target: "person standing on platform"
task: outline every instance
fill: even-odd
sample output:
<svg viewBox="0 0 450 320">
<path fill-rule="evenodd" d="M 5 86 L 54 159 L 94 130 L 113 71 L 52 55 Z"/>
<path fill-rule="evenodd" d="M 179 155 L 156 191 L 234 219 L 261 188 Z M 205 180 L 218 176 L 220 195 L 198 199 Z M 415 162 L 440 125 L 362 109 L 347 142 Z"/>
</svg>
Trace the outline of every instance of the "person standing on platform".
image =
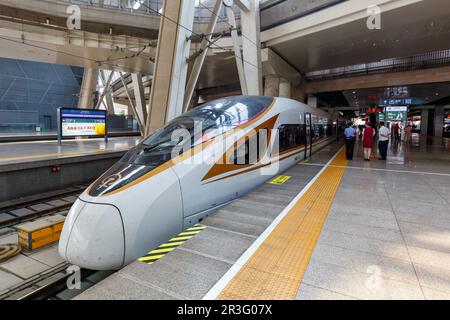
<svg viewBox="0 0 450 320">
<path fill-rule="evenodd" d="M 405 143 L 410 143 L 412 139 L 412 126 L 411 128 L 410 124 L 407 124 L 404 130 L 405 136 Z"/>
<path fill-rule="evenodd" d="M 389 142 L 389 138 L 390 132 L 388 128 L 384 126 L 384 122 L 382 121 L 380 122 L 379 137 L 379 142 L 378 144 L 380 156 L 379 160 L 386 160 L 387 158 L 387 150 Z"/>
<path fill-rule="evenodd" d="M 400 140 L 400 127 L 398 123 L 395 123 L 394 128 L 393 126 L 394 136 L 394 140 L 397 142 L 401 141 Z"/>
<path fill-rule="evenodd" d="M 374 141 L 375 130 L 371 127 L 369 122 L 366 122 L 365 127 L 363 131 L 363 137 L 362 137 L 364 152 L 364 160 L 366 161 L 370 161 L 371 153 L 373 147 Z"/>
<path fill-rule="evenodd" d="M 346 129 L 344 131 L 345 142 L 346 148 L 346 159 L 348 160 L 352 160 L 353 158 L 354 147 L 357 134 L 357 133 L 351 122 L 350 121 L 347 125 Z"/>
</svg>

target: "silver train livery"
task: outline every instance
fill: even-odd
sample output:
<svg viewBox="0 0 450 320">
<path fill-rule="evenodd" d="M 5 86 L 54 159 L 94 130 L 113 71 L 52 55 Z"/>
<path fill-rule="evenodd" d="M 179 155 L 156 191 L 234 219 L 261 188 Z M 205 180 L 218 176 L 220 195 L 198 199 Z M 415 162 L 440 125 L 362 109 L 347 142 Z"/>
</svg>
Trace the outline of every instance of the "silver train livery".
<svg viewBox="0 0 450 320">
<path fill-rule="evenodd" d="M 325 112 L 290 99 L 253 96 L 234 96 L 208 102 L 176 118 L 143 140 L 80 195 L 68 214 L 62 232 L 59 244 L 59 253 L 66 261 L 84 268 L 96 270 L 112 270 L 121 268 L 155 248 L 188 227 L 197 223 L 216 210 L 253 189 L 274 176 L 310 156 L 313 151 L 336 139 L 339 129 L 339 119 Z M 248 150 L 252 132 L 260 132 L 267 131 L 262 143 L 258 142 L 264 158 L 251 159 L 244 151 L 243 161 L 235 161 L 239 150 Z M 181 142 L 172 138 L 176 129 L 183 129 L 193 135 L 191 139 Z M 173 157 L 173 150 L 179 143 L 184 146 L 177 156 Z M 225 152 L 218 152 L 217 143 L 227 146 Z M 202 132 L 195 133 L 195 123 L 201 123 Z M 269 174 L 261 174 L 264 168 Z"/>
</svg>

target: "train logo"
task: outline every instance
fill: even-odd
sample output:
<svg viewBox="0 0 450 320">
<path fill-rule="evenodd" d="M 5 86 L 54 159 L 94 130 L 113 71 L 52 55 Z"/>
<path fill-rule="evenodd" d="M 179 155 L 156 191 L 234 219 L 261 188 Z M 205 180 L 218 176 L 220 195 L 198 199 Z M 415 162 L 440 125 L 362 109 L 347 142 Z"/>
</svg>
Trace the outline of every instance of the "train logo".
<svg viewBox="0 0 450 320">
<path fill-rule="evenodd" d="M 115 173 L 105 178 L 100 182 L 98 187 L 99 189 L 103 189 L 107 188 L 111 186 L 117 181 L 121 179 L 122 179 L 122 177 L 121 173 Z"/>
</svg>

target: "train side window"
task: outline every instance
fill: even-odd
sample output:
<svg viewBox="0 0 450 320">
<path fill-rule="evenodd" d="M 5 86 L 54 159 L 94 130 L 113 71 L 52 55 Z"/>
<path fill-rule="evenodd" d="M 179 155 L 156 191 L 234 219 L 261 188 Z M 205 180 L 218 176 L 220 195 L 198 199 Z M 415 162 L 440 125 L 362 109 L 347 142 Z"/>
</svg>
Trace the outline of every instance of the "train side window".
<svg viewBox="0 0 450 320">
<path fill-rule="evenodd" d="M 278 129 L 279 152 L 287 151 L 288 150 L 299 146 L 304 145 L 304 133 L 303 126 L 299 124 L 284 124 L 286 125 L 281 125 Z"/>
<path fill-rule="evenodd" d="M 258 134 L 256 134 L 250 137 L 246 137 L 245 143 L 241 143 L 240 145 L 235 144 L 235 149 L 230 162 L 236 165 L 248 165 L 257 163 L 263 155 L 266 150 L 266 144 L 265 139 L 267 139 L 268 129 L 264 128 L 259 130 Z"/>
<path fill-rule="evenodd" d="M 247 165 L 251 162 L 249 161 L 250 155 L 250 145 L 248 137 L 243 144 L 237 145 L 237 143 L 236 142 L 234 153 L 232 157 L 232 163 L 236 165 Z"/>
</svg>

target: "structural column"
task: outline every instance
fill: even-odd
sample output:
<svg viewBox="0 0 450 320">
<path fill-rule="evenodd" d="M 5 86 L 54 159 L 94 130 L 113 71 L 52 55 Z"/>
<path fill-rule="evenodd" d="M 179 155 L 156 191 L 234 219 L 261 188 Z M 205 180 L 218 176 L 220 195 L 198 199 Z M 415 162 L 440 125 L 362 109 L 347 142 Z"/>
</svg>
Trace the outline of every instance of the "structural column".
<svg viewBox="0 0 450 320">
<path fill-rule="evenodd" d="M 79 97 L 78 108 L 93 109 L 94 107 L 94 96 L 96 88 L 98 82 L 99 70 L 96 68 L 85 68 Z"/>
<path fill-rule="evenodd" d="M 141 119 L 142 123 L 146 123 L 147 115 L 147 107 L 142 79 L 142 75 L 139 73 L 132 73 L 131 75 L 134 94 L 135 100 L 135 106 L 138 117 Z"/>
<path fill-rule="evenodd" d="M 189 30 L 193 29 L 194 9 L 195 9 L 194 2 L 190 0 L 169 0 L 171 1 L 164 1 L 163 13 L 165 14 L 161 18 L 155 66 L 150 98 L 150 110 L 146 125 L 146 135 L 150 134 L 178 115 L 182 114 L 187 71 L 190 46 L 190 42 L 186 39 L 192 35 Z"/>
<path fill-rule="evenodd" d="M 302 81 L 299 85 L 292 88 L 292 98 L 300 102 L 304 103 L 305 101 L 305 93 L 304 82 Z"/>
<path fill-rule="evenodd" d="M 317 97 L 311 94 L 309 94 L 307 98 L 308 98 L 307 104 L 311 107 L 316 108 L 317 108 Z"/>
<path fill-rule="evenodd" d="M 443 132 L 444 112 L 444 106 L 437 106 L 435 107 L 434 120 L 434 136 L 437 137 L 442 138 L 443 136 Z"/>
<path fill-rule="evenodd" d="M 274 97 L 278 97 L 279 95 L 280 84 L 280 80 L 279 76 L 275 75 L 267 75 L 266 77 L 265 75 L 264 88 L 264 96 Z"/>
<path fill-rule="evenodd" d="M 428 117 L 429 113 L 428 109 L 422 109 L 421 114 L 421 119 L 420 134 L 423 135 L 427 135 L 428 127 Z"/>
<path fill-rule="evenodd" d="M 107 87 L 106 88 L 107 80 L 108 80 L 105 74 L 105 70 L 100 70 L 99 72 L 100 78 L 104 87 L 104 90 L 107 90 L 105 95 L 104 98 L 103 102 L 105 105 L 108 112 L 108 114 L 115 114 L 113 98 L 112 97 L 109 86 Z"/>
<path fill-rule="evenodd" d="M 289 81 L 283 78 L 280 78 L 279 91 L 279 95 L 280 97 L 291 98 L 291 85 Z"/>
<path fill-rule="evenodd" d="M 242 1 L 237 1 L 238 6 L 240 6 L 241 10 L 242 45 L 243 55 L 243 60 L 245 79 L 247 86 L 247 91 L 249 95 L 259 95 L 263 92 L 262 83 L 262 72 L 261 51 L 260 28 L 260 23 L 259 0 L 248 0 L 245 7 Z"/>
</svg>

